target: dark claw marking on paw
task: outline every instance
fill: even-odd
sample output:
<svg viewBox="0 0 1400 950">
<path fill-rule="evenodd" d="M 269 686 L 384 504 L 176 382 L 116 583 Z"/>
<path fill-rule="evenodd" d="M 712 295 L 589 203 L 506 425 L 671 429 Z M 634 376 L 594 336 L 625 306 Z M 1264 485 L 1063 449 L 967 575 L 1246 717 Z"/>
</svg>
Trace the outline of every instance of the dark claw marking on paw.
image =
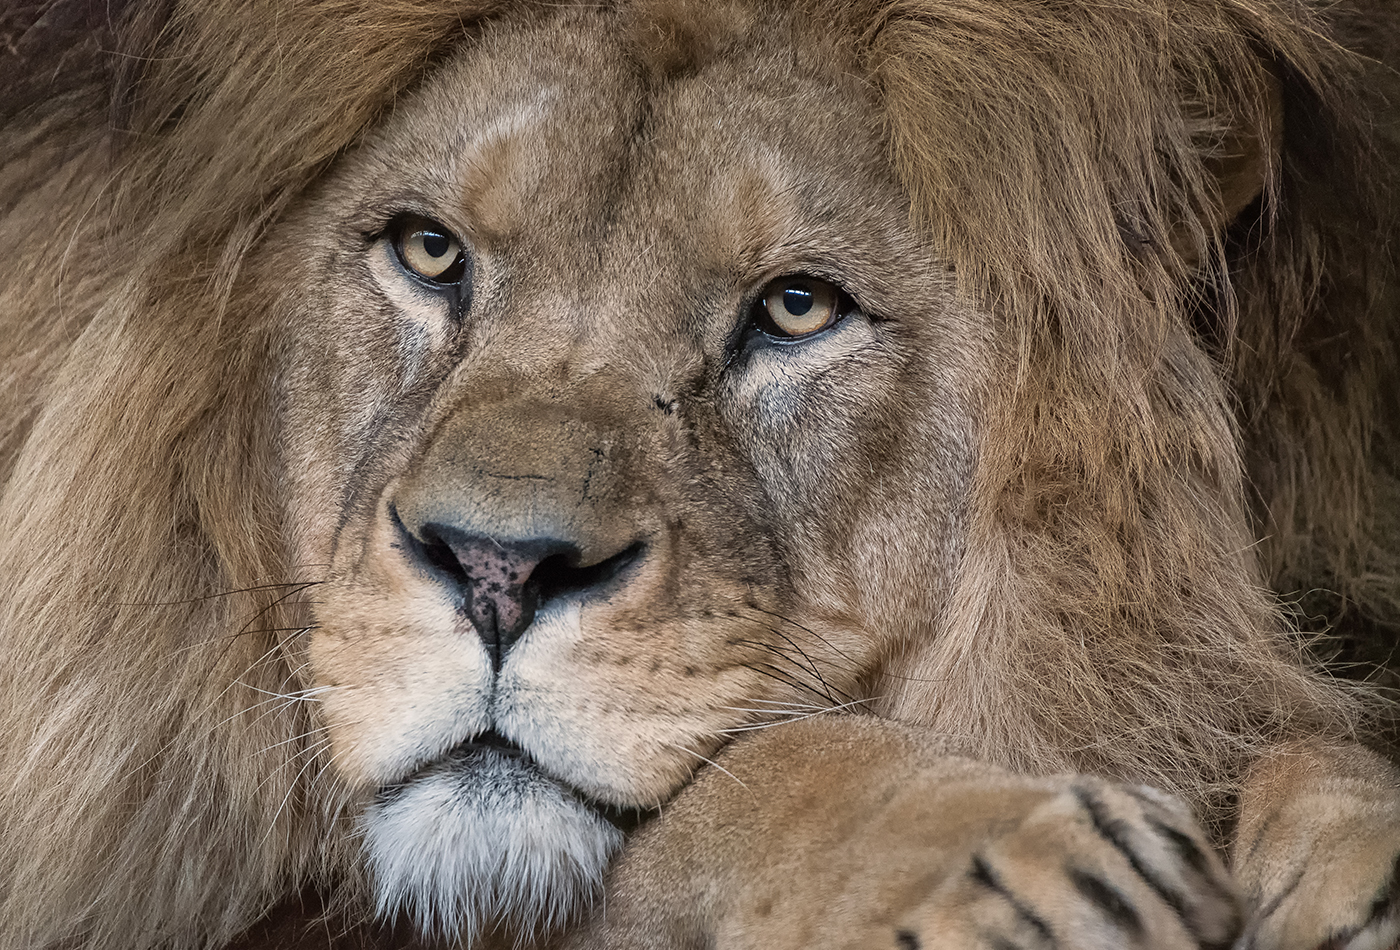
<svg viewBox="0 0 1400 950">
<path fill-rule="evenodd" d="M 1397 901 L 1400 901 L 1400 855 L 1397 855 L 1389 877 L 1372 902 L 1368 917 L 1360 926 L 1348 929 L 1341 933 L 1333 934 L 1325 946 L 1330 948 L 1335 945 L 1340 948 L 1353 939 L 1368 927 L 1382 920 L 1396 910 Z"/>
<path fill-rule="evenodd" d="M 1300 884 L 1307 868 L 1303 867 L 1298 869 L 1281 891 L 1277 894 L 1263 907 L 1257 912 L 1257 919 L 1261 921 L 1265 920 L 1274 914 Z"/>
<path fill-rule="evenodd" d="M 1208 859 L 1191 837 L 1155 818 L 1148 816 L 1147 822 L 1156 832 L 1168 840 L 1179 856 L 1194 870 L 1203 877 L 1210 878 L 1210 864 Z"/>
<path fill-rule="evenodd" d="M 906 930 L 901 930 L 896 932 L 896 942 L 901 950 L 921 950 L 921 944 L 918 938 L 913 932 Z"/>
<path fill-rule="evenodd" d="M 1105 881 L 1087 871 L 1071 866 L 1066 869 L 1068 877 L 1080 894 L 1099 908 L 1118 929 L 1134 937 L 1142 937 L 1143 925 L 1137 911 L 1128 898 Z"/>
<path fill-rule="evenodd" d="M 1368 917 L 1361 925 L 1331 933 L 1321 946 L 1322 950 L 1343 947 L 1368 927 L 1382 920 L 1395 909 L 1400 900 L 1400 855 L 1397 855 L 1389 877 L 1379 890 L 1371 905 Z M 1307 869 L 1300 869 L 1289 881 L 1287 885 L 1258 912 L 1258 920 L 1265 920 L 1274 914 L 1300 884 Z M 1254 946 L 1252 942 L 1246 950 Z"/>
<path fill-rule="evenodd" d="M 1018 899 L 1004 884 L 982 855 L 978 854 L 973 856 L 970 877 L 978 883 L 999 894 L 1012 908 L 1020 919 L 1032 928 L 1043 941 L 1051 947 L 1058 946 L 1052 931 L 1046 921 Z"/>
<path fill-rule="evenodd" d="M 1368 924 L 1382 919 L 1395 908 L 1396 903 L 1400 900 L 1400 855 L 1397 856 L 1392 866 L 1390 877 L 1383 886 L 1372 904 L 1371 913 L 1367 920 Z"/>
<path fill-rule="evenodd" d="M 1075 787 L 1074 794 L 1089 816 L 1096 832 L 1119 851 L 1134 870 L 1163 901 L 1171 908 L 1183 925 L 1199 944 L 1204 939 L 1196 931 L 1188 915 L 1185 898 L 1166 884 L 1142 862 L 1138 855 L 1129 846 L 1123 831 L 1125 823 L 1110 817 L 1103 805 L 1084 787 Z"/>
</svg>

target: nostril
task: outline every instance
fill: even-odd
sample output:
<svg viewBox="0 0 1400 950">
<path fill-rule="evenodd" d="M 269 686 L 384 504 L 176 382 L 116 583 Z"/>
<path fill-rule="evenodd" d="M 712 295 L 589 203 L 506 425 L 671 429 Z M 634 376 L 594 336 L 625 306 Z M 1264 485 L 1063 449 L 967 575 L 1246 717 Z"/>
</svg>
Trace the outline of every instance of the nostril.
<svg viewBox="0 0 1400 950">
<path fill-rule="evenodd" d="M 415 560 L 445 575 L 454 586 L 463 587 L 470 580 L 448 537 L 455 529 L 439 530 L 440 526 L 434 523 L 417 525 L 412 528 L 405 524 L 395 506 L 391 506 L 389 512 L 402 543 L 402 548 Z"/>
<path fill-rule="evenodd" d="M 450 545 L 433 530 L 434 526 L 429 525 L 424 528 L 422 539 L 412 538 L 417 544 L 421 558 L 434 568 L 446 574 L 458 585 L 465 585 L 468 580 L 466 573 Z"/>
<path fill-rule="evenodd" d="M 576 554 L 563 553 L 544 558 L 532 571 L 527 582 L 541 604 L 564 595 L 598 589 L 607 584 L 638 559 L 643 549 L 643 544 L 639 541 L 615 555 L 588 566 L 576 566 L 579 559 Z"/>
</svg>

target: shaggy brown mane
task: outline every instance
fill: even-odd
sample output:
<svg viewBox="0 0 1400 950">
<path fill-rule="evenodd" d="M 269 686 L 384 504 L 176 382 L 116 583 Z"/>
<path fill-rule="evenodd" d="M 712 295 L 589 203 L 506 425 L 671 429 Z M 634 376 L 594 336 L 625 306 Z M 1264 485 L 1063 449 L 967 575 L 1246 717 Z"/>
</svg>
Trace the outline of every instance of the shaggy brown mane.
<svg viewBox="0 0 1400 950">
<path fill-rule="evenodd" d="M 1383 82 L 1329 37 L 1350 27 L 1288 0 L 1185 0 L 1084 6 L 1024 0 L 849 0 L 817 5 L 812 30 L 834 35 L 835 55 L 878 90 L 897 174 L 965 292 L 996 312 L 1002 391 L 991 410 L 972 503 L 969 550 L 949 609 L 925 639 L 903 644 L 871 678 L 882 712 L 965 738 L 980 756 L 1027 770 L 1075 768 L 1147 780 L 1187 795 L 1220 822 L 1243 764 L 1263 745 L 1293 735 L 1355 735 L 1367 713 L 1356 691 L 1310 672 L 1276 597 L 1325 589 L 1323 625 L 1400 623 L 1393 428 L 1400 412 L 1382 377 L 1395 366 L 1391 300 L 1379 296 L 1394 260 L 1382 239 L 1392 191 L 1369 170 L 1365 127 Z M 270 354 L 280 345 L 264 289 L 245 279 L 239 264 L 273 222 L 454 45 L 467 43 L 500 12 L 548 17 L 554 4 L 428 0 L 132 0 L 113 6 L 53 0 L 15 7 L 0 24 L 0 121 L 0 253 L 5 263 L 0 342 L 0 722 L 0 946 L 220 945 L 305 882 L 334 882 L 353 904 L 362 881 L 338 825 L 343 794 L 325 774 L 325 741 L 277 644 L 302 632 L 318 566 L 287 563 Z M 657 82 L 702 56 L 685 38 L 721 32 L 716 3 L 635 3 L 631 16 Z M 1277 140 L 1276 89 L 1284 106 L 1280 160 L 1268 163 L 1263 193 L 1228 230 L 1211 228 L 1229 202 L 1219 171 L 1240 147 Z"/>
<path fill-rule="evenodd" d="M 1242 490 L 1237 445 L 1245 442 L 1265 556 L 1278 590 L 1340 589 L 1386 618 L 1395 577 L 1388 533 L 1369 524 L 1376 493 L 1391 490 L 1373 455 L 1383 434 L 1377 382 L 1394 353 L 1378 323 L 1388 312 L 1374 297 L 1391 262 L 1356 240 L 1377 224 L 1377 181 L 1349 176 L 1340 190 L 1333 169 L 1358 167 L 1364 146 L 1346 110 L 1359 64 L 1327 39 L 1323 24 L 1299 5 L 1143 4 L 1132 7 L 897 3 L 869 21 L 871 71 L 884 91 L 894 155 L 916 203 L 971 294 L 990 300 L 1011 326 L 1013 378 L 980 471 L 985 570 L 969 569 L 976 586 L 915 669 L 936 682 L 959 683 L 960 696 L 921 697 L 898 712 L 987 738 L 984 754 L 1025 747 L 1015 729 L 1041 734 L 1047 748 L 1079 749 L 1072 763 L 1181 786 L 1214 775 L 1228 786 L 1232 758 L 1204 735 L 1258 736 L 1344 726 L 1306 720 L 1336 706 L 1303 677 L 1252 670 L 1256 631 L 1277 626 L 1275 601 L 1236 581 L 1255 575 L 1246 525 L 1222 531 Z M 1270 88 L 1277 80 L 1288 108 L 1279 162 L 1269 167 L 1263 195 L 1230 230 L 1201 228 L 1221 201 L 1212 163 L 1240 140 L 1273 138 Z M 1218 655 L 1240 646 L 1239 678 L 1200 696 L 1176 692 L 1193 650 Z M 1031 723 L 959 721 L 964 711 L 984 707 L 979 695 L 1019 695 Z M 1077 715 L 1041 670 L 1080 669 Z M 967 678 L 972 640 L 1005 644 L 1005 665 L 983 663 Z M 1188 347 L 1202 329 L 1221 366 L 1196 359 Z M 1255 683 L 1289 681 L 1299 694 L 1260 696 Z M 1143 679 L 1125 704 L 1116 670 Z M 1170 752 L 1152 764 L 1129 760 L 1148 747 Z M 1339 372 L 1336 340 L 1344 340 L 1350 373 Z M 1124 632 L 1148 632 L 1137 654 Z"/>
</svg>

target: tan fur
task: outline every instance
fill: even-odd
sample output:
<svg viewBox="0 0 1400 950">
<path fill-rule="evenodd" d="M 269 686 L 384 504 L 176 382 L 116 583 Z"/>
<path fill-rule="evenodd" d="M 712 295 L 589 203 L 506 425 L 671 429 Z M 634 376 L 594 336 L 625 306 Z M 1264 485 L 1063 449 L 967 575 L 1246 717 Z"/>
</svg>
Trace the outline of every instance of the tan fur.
<svg viewBox="0 0 1400 950">
<path fill-rule="evenodd" d="M 1373 770 L 1358 796 L 1322 795 L 1316 835 L 1351 827 L 1391 774 L 1349 745 L 1371 726 L 1365 694 L 1316 672 L 1280 602 L 1319 587 L 1337 592 L 1336 623 L 1395 620 L 1393 320 L 1388 127 L 1373 117 L 1387 74 L 1342 49 L 1353 37 L 1393 30 L 1384 7 L 1333 10 L 1334 24 L 1286 2 L 1086 4 L 911 0 L 803 4 L 639 2 L 614 8 L 428 0 L 131 3 L 103 19 L 60 1 L 32 11 L 0 70 L 0 479 L 0 947 L 218 947 L 302 885 L 334 890 L 353 918 L 373 910 L 356 830 L 373 796 L 474 733 L 452 696 L 483 673 L 472 630 L 400 554 L 389 508 L 413 493 L 441 499 L 501 461 L 500 525 L 559 498 L 523 486 L 543 474 L 591 486 L 570 512 L 606 554 L 644 537 L 647 551 L 627 589 L 584 613 L 578 633 L 521 640 L 526 713 L 559 726 L 535 752 L 553 776 L 605 805 L 644 809 L 667 802 L 741 728 L 848 703 L 918 728 L 924 755 L 969 755 L 992 790 L 1023 787 L 1004 773 L 1096 773 L 1181 794 L 1224 843 L 1244 789 L 1244 822 L 1313 788 L 1255 763 L 1312 741 L 1326 774 Z M 884 321 L 804 346 L 820 356 L 722 378 L 723 335 L 751 292 L 773 276 L 825 265 Z M 369 250 L 382 211 L 409 191 L 480 250 L 473 325 L 459 334 Z M 683 854 L 661 844 L 628 851 L 621 880 L 680 880 Z M 738 811 L 709 775 L 684 807 L 713 823 Z M 771 749 L 798 795 L 811 792 L 782 727 L 749 748 Z M 1367 900 L 1392 851 L 1355 873 Z M 1255 904 L 1268 898 L 1267 869 L 1239 878 Z M 562 112 L 535 103 L 539 88 L 574 96 Z M 775 864 L 752 872 L 769 886 L 790 873 Z M 1263 868 L 1292 866 L 1282 842 Z M 597 484 L 587 454 L 607 444 Z"/>
<path fill-rule="evenodd" d="M 562 944 L 570 950 L 623 950 L 713 945 L 741 950 L 794 950 L 805 947 L 953 950 L 1005 946 L 1041 946 L 1008 904 L 965 871 L 971 851 L 1066 944 L 1094 950 L 1134 945 L 1170 950 L 1229 945 L 1240 914 L 1224 868 L 1179 804 L 1132 789 L 1113 789 L 1096 780 L 1016 775 L 956 755 L 956 746 L 889 722 L 811 719 L 740 744 L 723 761 L 730 774 L 711 773 L 700 778 L 667 809 L 666 818 L 641 832 L 609 880 L 608 907 Z M 1120 852 L 1098 847 L 1098 837 L 1077 798 L 1092 795 L 1112 818 L 1126 826 L 1144 814 L 1181 830 L 1201 852 L 1203 865 L 1178 878 L 1193 936 L 1172 909 L 1153 897 Z M 1139 909 L 1146 940 L 1082 925 L 1082 906 L 1056 869 L 1069 855 L 1075 866 L 1099 874 Z M 1171 862 L 1147 850 L 1139 858 L 1162 869 Z M 715 814 L 742 818 L 716 824 Z"/>
</svg>

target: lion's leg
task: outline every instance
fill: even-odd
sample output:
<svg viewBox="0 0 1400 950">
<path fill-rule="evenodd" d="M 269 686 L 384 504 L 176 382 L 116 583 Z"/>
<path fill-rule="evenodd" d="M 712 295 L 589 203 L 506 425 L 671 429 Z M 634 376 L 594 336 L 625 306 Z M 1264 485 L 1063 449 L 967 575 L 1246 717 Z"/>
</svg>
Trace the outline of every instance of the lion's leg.
<svg viewBox="0 0 1400 950">
<path fill-rule="evenodd" d="M 1299 744 L 1285 747 L 1261 760 L 1248 774 L 1242 792 L 1240 820 L 1232 852 L 1236 878 L 1249 902 L 1251 917 L 1243 947 L 1252 950 L 1383 950 L 1400 941 L 1400 773 L 1378 756 L 1354 745 L 1324 746 Z"/>
<path fill-rule="evenodd" d="M 1229 946 L 1239 930 L 1239 911 L 1228 875 L 1183 805 L 1159 793 L 1081 776 L 1029 777 L 947 754 L 928 735 L 883 720 L 834 716 L 773 728 L 733 744 L 718 761 L 724 770 L 707 770 L 626 847 L 607 884 L 605 901 L 565 944 L 569 950 L 913 950 L 1121 950 L 1188 950 Z"/>
</svg>

